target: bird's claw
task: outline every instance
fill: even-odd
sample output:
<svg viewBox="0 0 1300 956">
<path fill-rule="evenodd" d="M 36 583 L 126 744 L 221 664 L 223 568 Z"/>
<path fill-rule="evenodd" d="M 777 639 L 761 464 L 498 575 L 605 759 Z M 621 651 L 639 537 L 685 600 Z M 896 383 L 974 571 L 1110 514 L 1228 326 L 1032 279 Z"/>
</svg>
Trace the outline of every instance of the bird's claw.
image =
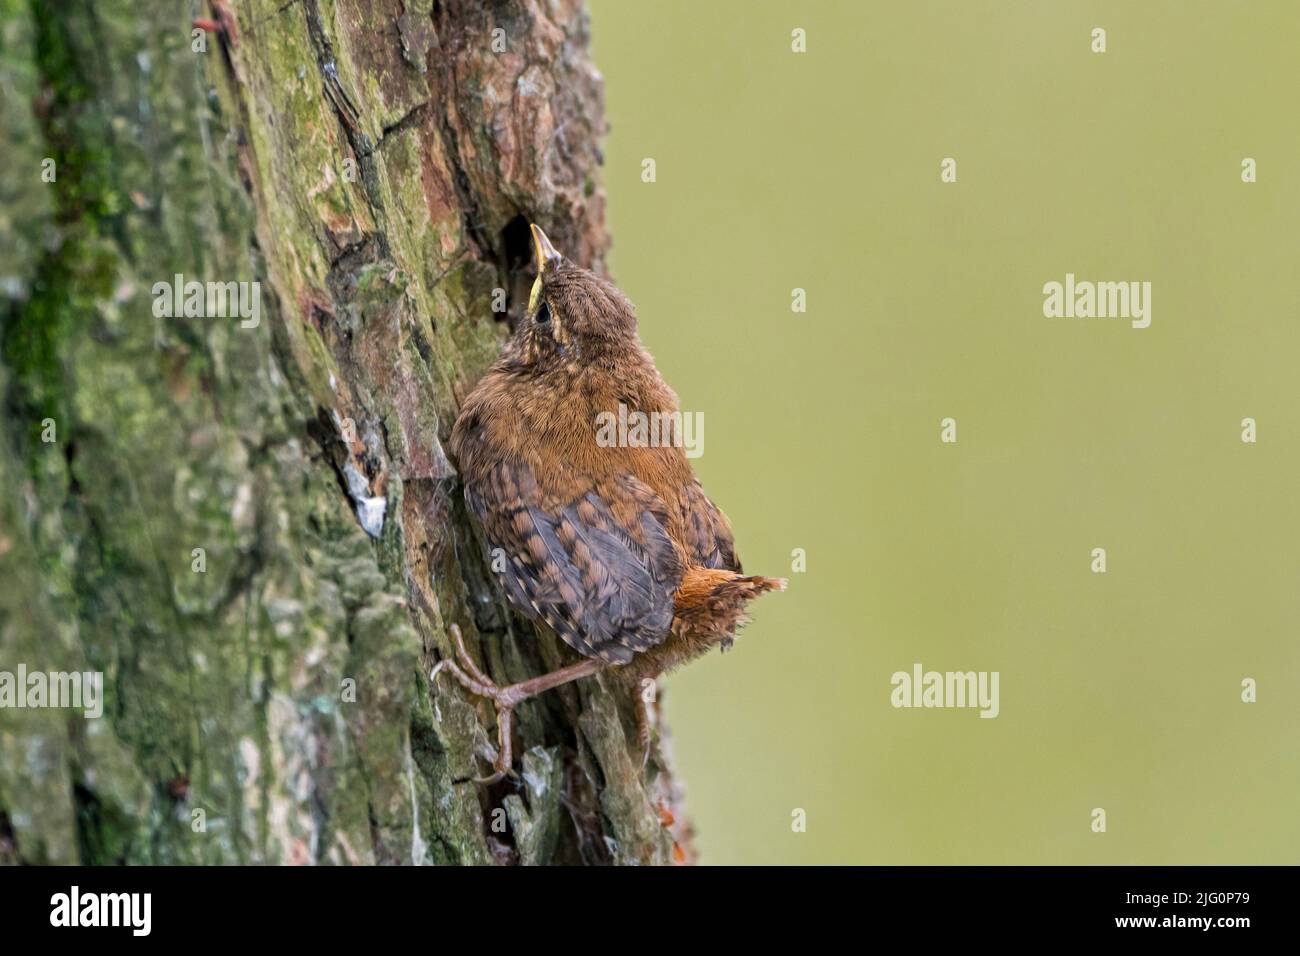
<svg viewBox="0 0 1300 956">
<path fill-rule="evenodd" d="M 449 625 L 448 631 L 453 641 L 456 660 L 442 659 L 431 671 L 431 680 L 435 680 L 442 671 L 446 670 L 467 690 L 476 695 L 492 700 L 496 713 L 498 728 L 498 743 L 496 755 L 493 761 L 494 773 L 486 777 L 472 779 L 477 784 L 490 785 L 498 782 L 511 773 L 512 755 L 511 733 L 512 729 L 512 712 L 515 701 L 509 696 L 507 689 L 500 688 L 480 669 L 467 650 L 460 628 L 454 623 Z"/>
</svg>

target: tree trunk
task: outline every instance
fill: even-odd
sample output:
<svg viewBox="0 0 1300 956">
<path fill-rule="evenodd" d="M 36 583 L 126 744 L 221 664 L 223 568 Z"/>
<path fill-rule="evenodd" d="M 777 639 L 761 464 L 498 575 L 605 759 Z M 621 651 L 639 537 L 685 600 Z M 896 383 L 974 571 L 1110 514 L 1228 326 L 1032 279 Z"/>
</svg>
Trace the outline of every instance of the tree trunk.
<svg viewBox="0 0 1300 956">
<path fill-rule="evenodd" d="M 691 854 L 685 823 L 663 826 L 659 807 L 679 802 L 661 745 L 642 773 L 631 704 L 593 678 L 522 705 L 517 713 L 517 779 L 482 787 L 496 731 L 491 708 L 429 671 L 450 649 L 446 626 L 456 621 L 497 681 L 519 680 L 573 659 L 567 648 L 511 613 L 465 510 L 456 473 L 443 451 L 458 404 L 525 306 L 530 277 L 527 222 L 539 221 L 567 255 L 600 271 L 608 244 L 598 172 L 602 84 L 588 57 L 587 17 L 578 0 L 241 0 L 214 8 L 156 0 L 50 3 L 0 0 L 0 322 L 0 389 L 5 405 L 0 475 L 0 670 L 103 672 L 104 717 L 87 720 L 80 710 L 0 707 L 0 861 L 44 863 L 662 863 Z M 260 282 L 260 318 L 168 315 L 174 284 Z M 194 37 L 191 17 L 213 20 Z"/>
</svg>

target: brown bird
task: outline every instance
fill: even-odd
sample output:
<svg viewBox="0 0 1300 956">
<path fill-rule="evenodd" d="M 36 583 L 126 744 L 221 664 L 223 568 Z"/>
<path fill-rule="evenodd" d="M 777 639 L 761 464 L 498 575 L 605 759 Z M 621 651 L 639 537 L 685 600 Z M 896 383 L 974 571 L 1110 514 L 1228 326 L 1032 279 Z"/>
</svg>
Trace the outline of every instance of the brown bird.
<svg viewBox="0 0 1300 956">
<path fill-rule="evenodd" d="M 666 413 L 654 421 L 679 423 L 677 400 L 639 339 L 633 305 L 615 286 L 559 255 L 539 227 L 532 225 L 538 273 L 523 322 L 463 404 L 449 443 L 464 482 L 466 501 L 483 528 L 489 547 L 504 557 L 503 583 L 510 599 L 527 617 L 544 622 L 586 660 L 507 687 L 498 687 L 476 666 L 453 625 L 458 660 L 441 663 L 470 691 L 492 699 L 497 709 L 499 746 L 493 781 L 511 769 L 511 708 L 528 697 L 607 668 L 632 690 L 715 646 L 727 649 L 746 620 L 745 603 L 763 592 L 786 587 L 783 579 L 743 575 L 728 520 L 701 489 L 673 424 L 658 442 L 610 442 L 600 423 L 620 412 Z M 648 757 L 648 694 L 640 694 L 641 737 Z"/>
</svg>

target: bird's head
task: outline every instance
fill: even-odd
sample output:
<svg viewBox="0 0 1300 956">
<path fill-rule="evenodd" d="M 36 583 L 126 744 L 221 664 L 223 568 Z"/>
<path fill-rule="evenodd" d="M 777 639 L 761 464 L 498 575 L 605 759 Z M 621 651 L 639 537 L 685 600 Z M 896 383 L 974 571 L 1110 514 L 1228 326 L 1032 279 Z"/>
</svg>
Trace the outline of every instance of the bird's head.
<svg viewBox="0 0 1300 956">
<path fill-rule="evenodd" d="M 532 287 L 526 315 L 506 350 L 511 363 L 539 368 L 583 366 L 615 357 L 626 349 L 637 346 L 636 321 L 632 304 L 614 285 L 562 256 L 539 227 L 535 223 L 531 227 L 538 276 Z"/>
</svg>

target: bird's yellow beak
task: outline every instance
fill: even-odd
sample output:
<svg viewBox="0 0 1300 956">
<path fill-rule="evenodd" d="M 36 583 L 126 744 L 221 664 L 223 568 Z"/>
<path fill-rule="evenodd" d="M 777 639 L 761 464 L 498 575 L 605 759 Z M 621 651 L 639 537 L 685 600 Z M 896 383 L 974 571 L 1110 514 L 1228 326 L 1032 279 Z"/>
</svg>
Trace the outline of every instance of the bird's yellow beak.
<svg viewBox="0 0 1300 956">
<path fill-rule="evenodd" d="M 562 257 L 539 226 L 534 223 L 530 227 L 535 249 L 537 270 L 539 275 L 559 261 Z"/>
</svg>

